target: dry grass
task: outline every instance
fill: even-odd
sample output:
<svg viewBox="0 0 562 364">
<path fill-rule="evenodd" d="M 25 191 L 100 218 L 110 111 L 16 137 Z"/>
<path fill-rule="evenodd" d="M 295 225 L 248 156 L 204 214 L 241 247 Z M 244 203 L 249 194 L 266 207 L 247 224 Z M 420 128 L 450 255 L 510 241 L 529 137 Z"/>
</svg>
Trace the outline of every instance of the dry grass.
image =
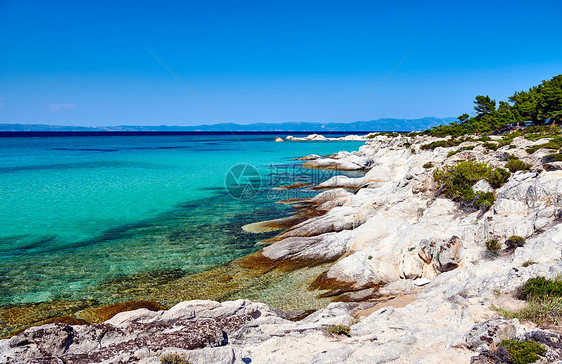
<svg viewBox="0 0 562 364">
<path fill-rule="evenodd" d="M 541 327 L 553 325 L 557 326 L 562 324 L 562 297 L 558 296 L 547 296 L 539 298 L 532 298 L 528 301 L 527 306 L 520 310 L 512 312 L 501 308 L 493 308 L 505 317 L 509 319 L 515 318 L 526 321 L 530 321 Z"/>
</svg>

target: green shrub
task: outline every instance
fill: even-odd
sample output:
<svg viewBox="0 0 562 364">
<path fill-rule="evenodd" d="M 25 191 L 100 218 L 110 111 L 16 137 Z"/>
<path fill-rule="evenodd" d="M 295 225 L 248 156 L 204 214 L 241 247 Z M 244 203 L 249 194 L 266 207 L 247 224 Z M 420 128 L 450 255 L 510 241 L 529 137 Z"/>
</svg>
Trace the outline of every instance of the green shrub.
<svg viewBox="0 0 562 364">
<path fill-rule="evenodd" d="M 544 163 L 548 163 L 558 161 L 562 161 L 562 153 L 553 153 L 555 154 L 550 154 L 544 157 L 543 156 L 542 162 Z"/>
<path fill-rule="evenodd" d="M 396 137 L 400 135 L 400 133 L 396 132 L 374 132 L 376 133 L 371 133 L 368 137 L 367 135 L 367 139 L 372 139 L 378 136 L 383 136 L 392 137 L 390 138 Z"/>
<path fill-rule="evenodd" d="M 526 320 L 531 321 L 543 328 L 549 325 L 558 325 L 562 324 L 562 279 L 558 278 L 554 280 L 543 277 L 536 277 L 527 280 L 523 286 L 519 290 L 519 298 L 527 300 L 527 305 L 523 308 L 514 312 L 495 307 L 494 309 L 498 311 L 505 317 L 509 319 L 516 318 L 520 320 Z M 524 262 L 529 265 L 536 264 L 533 262 Z"/>
<path fill-rule="evenodd" d="M 531 141 L 535 141 L 544 138 L 560 138 L 560 127 L 557 125 L 551 124 L 553 125 L 533 126 L 528 127 L 523 130 L 525 138 Z"/>
<path fill-rule="evenodd" d="M 514 249 L 518 247 L 522 247 L 525 243 L 526 242 L 525 238 L 515 235 L 513 235 L 507 239 L 505 243 L 508 249 Z"/>
<path fill-rule="evenodd" d="M 505 348 L 509 354 L 509 358 L 513 363 L 520 364 L 524 364 L 533 363 L 538 360 L 540 355 L 541 356 L 546 353 L 546 349 L 538 343 L 531 340 L 527 341 L 523 341 L 516 339 L 510 340 L 502 340 L 500 346 Z"/>
<path fill-rule="evenodd" d="M 497 143 L 489 142 L 485 142 L 481 145 L 485 148 L 491 150 L 496 150 L 501 146 Z"/>
<path fill-rule="evenodd" d="M 499 142 L 500 147 L 502 147 L 511 144 L 513 140 L 517 137 L 522 135 L 522 131 L 518 130 L 517 131 L 509 133 L 503 136 L 501 140 Z"/>
<path fill-rule="evenodd" d="M 472 187 L 475 183 L 482 179 L 486 180 L 493 188 L 499 188 L 506 182 L 510 175 L 509 172 L 500 168 L 494 168 L 486 164 L 472 161 L 463 161 L 452 167 L 447 167 L 443 169 L 435 169 L 434 176 L 436 182 L 444 187 L 446 196 L 453 199 L 461 199 L 467 201 L 474 201 L 477 197 L 482 202 L 490 200 L 490 195 L 477 196 Z"/>
<path fill-rule="evenodd" d="M 339 325 L 331 325 L 327 328 L 327 332 L 333 335 L 342 335 L 349 336 L 351 330 L 349 326 Z"/>
<path fill-rule="evenodd" d="M 462 151 L 469 150 L 471 150 L 475 148 L 475 146 L 468 146 L 464 147 L 460 147 L 459 149 L 451 151 L 447 154 L 447 158 L 448 158 Z"/>
<path fill-rule="evenodd" d="M 431 162 L 426 162 L 423 166 L 423 168 L 428 169 L 433 167 L 433 163 Z"/>
<path fill-rule="evenodd" d="M 432 150 L 438 147 L 451 147 L 456 146 L 462 143 L 462 141 L 461 140 L 451 139 L 446 139 L 448 140 L 435 141 L 431 143 L 425 144 L 421 146 L 421 149 L 426 150 Z"/>
<path fill-rule="evenodd" d="M 160 363 L 163 364 L 188 364 L 188 362 L 185 356 L 186 355 L 180 355 L 176 353 L 169 353 L 171 354 L 167 354 L 160 357 Z"/>
<path fill-rule="evenodd" d="M 550 140 L 549 142 L 534 146 L 527 149 L 526 148 L 527 153 L 532 154 L 538 150 L 543 148 L 546 149 L 554 149 L 554 150 L 558 149 L 562 147 L 562 144 L 560 140 L 559 142 L 559 138 L 555 138 L 557 139 Z"/>
<path fill-rule="evenodd" d="M 518 159 L 513 159 L 508 162 L 507 162 L 505 166 L 510 172 L 514 173 L 517 171 L 524 170 L 528 170 L 532 166 Z"/>
<path fill-rule="evenodd" d="M 522 264 L 522 267 L 527 267 L 538 263 L 530 260 L 528 260 L 526 261 Z"/>
<path fill-rule="evenodd" d="M 562 280 L 558 279 L 554 280 L 543 277 L 537 277 L 528 279 L 520 290 L 520 296 L 523 298 L 528 300 L 532 298 L 559 297 L 562 297 Z"/>
<path fill-rule="evenodd" d="M 494 203 L 496 199 L 493 192 L 476 192 L 476 197 L 474 201 L 473 200 L 473 205 L 476 207 L 481 207 L 485 209 L 486 210 L 490 208 Z"/>
<path fill-rule="evenodd" d="M 495 189 L 500 187 L 507 182 L 507 181 L 511 175 L 510 174 L 507 170 L 500 168 L 490 168 L 490 169 L 485 176 L 486 182 L 487 180 L 491 187 Z"/>
<path fill-rule="evenodd" d="M 486 247 L 489 252 L 494 255 L 498 255 L 500 248 L 501 250 L 501 245 L 498 241 L 497 239 L 491 239 L 486 242 Z"/>
</svg>

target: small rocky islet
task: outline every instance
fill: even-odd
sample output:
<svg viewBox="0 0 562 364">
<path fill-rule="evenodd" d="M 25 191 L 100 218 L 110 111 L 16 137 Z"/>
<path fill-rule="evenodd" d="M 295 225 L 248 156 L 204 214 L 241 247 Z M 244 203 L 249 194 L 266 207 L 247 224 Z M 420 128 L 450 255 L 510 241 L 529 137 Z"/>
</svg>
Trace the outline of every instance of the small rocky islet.
<svg viewBox="0 0 562 364">
<path fill-rule="evenodd" d="M 167 310 L 150 301 L 134 306 L 113 307 L 101 313 L 90 312 L 89 321 L 74 317 L 47 322 L 0 341 L 0 357 L 7 363 L 157 363 L 172 358 L 192 363 L 309 363 L 358 362 L 480 363 L 509 362 L 513 346 L 531 342 L 543 349 L 537 356 L 538 362 L 555 362 L 562 357 L 561 328 L 555 319 L 537 324 L 522 314 L 529 304 L 521 295 L 521 287 L 537 276 L 555 281 L 562 272 L 562 163 L 555 145 L 558 137 L 552 133 L 526 134 L 516 131 L 504 135 L 483 137 L 441 138 L 420 134 L 390 135 L 370 134 L 359 151 L 303 158 L 305 167 L 365 171 L 361 177 L 335 176 L 315 186 L 295 186 L 321 190 L 313 199 L 286 202 L 294 205 L 297 221 L 279 221 L 283 230 L 256 253 L 195 276 L 182 277 L 142 295 L 160 302 L 163 296 L 190 299 Z M 313 312 L 287 306 L 285 310 L 239 298 L 264 279 L 271 284 L 298 273 L 297 281 L 325 306 Z M 84 311 L 89 312 L 88 303 L 73 303 Z M 460 176 L 466 177 L 460 185 L 449 183 Z M 195 300 L 205 295 L 215 301 Z M 272 229 L 276 222 L 268 222 L 265 228 Z M 290 289 L 278 295 L 292 295 Z"/>
</svg>

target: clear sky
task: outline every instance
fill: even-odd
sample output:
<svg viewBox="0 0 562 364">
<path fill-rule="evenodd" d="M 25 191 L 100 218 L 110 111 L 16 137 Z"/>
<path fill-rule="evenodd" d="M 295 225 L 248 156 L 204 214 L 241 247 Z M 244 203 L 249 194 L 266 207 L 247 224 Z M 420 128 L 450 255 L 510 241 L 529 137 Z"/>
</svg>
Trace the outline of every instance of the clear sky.
<svg viewBox="0 0 562 364">
<path fill-rule="evenodd" d="M 195 1 L 161 2 L 0 0 L 0 123 L 45 123 L 63 125 L 192 125 L 217 122 L 152 55 L 151 51 L 170 67 L 223 121 L 240 123 L 296 121 L 338 122 L 374 86 L 413 49 L 412 53 L 346 120 L 369 120 L 384 117 L 408 118 L 457 116 L 472 109 L 472 101 L 477 94 L 487 94 L 499 100 L 562 72 L 562 0 L 508 1 L 269 1 Z"/>
</svg>

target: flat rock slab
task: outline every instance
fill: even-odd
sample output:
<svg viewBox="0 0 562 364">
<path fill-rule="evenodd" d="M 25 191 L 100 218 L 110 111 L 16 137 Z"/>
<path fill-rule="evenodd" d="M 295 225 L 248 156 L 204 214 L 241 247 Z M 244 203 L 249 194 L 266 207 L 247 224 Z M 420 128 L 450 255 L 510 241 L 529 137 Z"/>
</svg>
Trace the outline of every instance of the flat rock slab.
<svg viewBox="0 0 562 364">
<path fill-rule="evenodd" d="M 354 312 L 353 315 L 355 317 L 366 317 L 377 311 L 382 308 L 391 306 L 395 308 L 405 307 L 412 302 L 416 301 L 417 294 L 407 294 L 405 295 L 401 295 L 382 301 L 374 306 L 366 309 L 360 309 Z"/>
</svg>

